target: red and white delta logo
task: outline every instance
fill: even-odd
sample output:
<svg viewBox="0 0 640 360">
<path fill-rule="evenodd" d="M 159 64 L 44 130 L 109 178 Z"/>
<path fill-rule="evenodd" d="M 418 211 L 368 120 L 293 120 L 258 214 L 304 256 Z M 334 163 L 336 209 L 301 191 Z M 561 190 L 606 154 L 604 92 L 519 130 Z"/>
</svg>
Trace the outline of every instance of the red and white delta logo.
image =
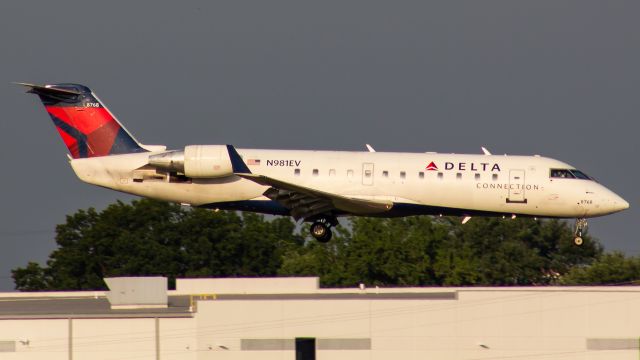
<svg viewBox="0 0 640 360">
<path fill-rule="evenodd" d="M 433 171 L 437 171 L 438 169 L 438 168 L 434 162 L 433 161 L 431 162 L 426 166 L 426 170 Z"/>
</svg>

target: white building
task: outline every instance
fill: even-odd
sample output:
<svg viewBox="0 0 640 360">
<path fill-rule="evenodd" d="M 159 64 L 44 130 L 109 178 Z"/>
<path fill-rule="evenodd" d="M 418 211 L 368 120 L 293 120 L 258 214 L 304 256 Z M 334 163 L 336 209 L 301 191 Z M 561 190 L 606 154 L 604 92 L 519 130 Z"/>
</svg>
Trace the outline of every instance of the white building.
<svg viewBox="0 0 640 360">
<path fill-rule="evenodd" d="M 178 279 L 176 291 L 167 291 L 164 278 L 109 278 L 109 292 L 0 293 L 0 359 L 94 360 L 139 359 L 350 359 L 596 359 L 638 359 L 640 355 L 640 287 L 617 287 L 385 288 L 319 289 L 317 278 L 197 279 Z"/>
</svg>

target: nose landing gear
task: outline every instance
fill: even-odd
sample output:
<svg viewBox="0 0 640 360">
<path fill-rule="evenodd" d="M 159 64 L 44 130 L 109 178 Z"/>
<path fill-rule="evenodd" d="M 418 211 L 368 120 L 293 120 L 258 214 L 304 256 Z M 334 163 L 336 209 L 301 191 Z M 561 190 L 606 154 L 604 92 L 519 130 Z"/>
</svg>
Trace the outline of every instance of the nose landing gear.
<svg viewBox="0 0 640 360">
<path fill-rule="evenodd" d="M 322 243 L 326 243 L 331 240 L 332 234 L 331 227 L 336 225 L 339 223 L 335 217 L 322 217 L 315 220 L 311 226 L 310 231 L 311 235 L 318 241 Z"/>
<path fill-rule="evenodd" d="M 582 245 L 583 243 L 582 235 L 583 231 L 585 231 L 588 225 L 587 220 L 584 218 L 577 218 L 575 222 L 575 236 L 574 243 L 578 246 Z"/>
</svg>

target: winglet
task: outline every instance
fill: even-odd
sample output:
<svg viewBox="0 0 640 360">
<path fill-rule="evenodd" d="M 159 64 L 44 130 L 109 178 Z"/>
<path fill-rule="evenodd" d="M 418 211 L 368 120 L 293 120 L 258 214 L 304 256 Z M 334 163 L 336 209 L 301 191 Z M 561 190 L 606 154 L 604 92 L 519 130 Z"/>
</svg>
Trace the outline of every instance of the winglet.
<svg viewBox="0 0 640 360">
<path fill-rule="evenodd" d="M 365 144 L 369 152 L 376 152 L 374 148 L 369 144 Z"/>
<path fill-rule="evenodd" d="M 492 155 L 491 152 L 484 147 L 481 147 L 482 151 L 483 151 L 484 155 Z"/>
<path fill-rule="evenodd" d="M 251 172 L 246 164 L 236 150 L 232 145 L 226 145 L 232 166 L 233 172 L 236 174 L 251 174 Z"/>
</svg>

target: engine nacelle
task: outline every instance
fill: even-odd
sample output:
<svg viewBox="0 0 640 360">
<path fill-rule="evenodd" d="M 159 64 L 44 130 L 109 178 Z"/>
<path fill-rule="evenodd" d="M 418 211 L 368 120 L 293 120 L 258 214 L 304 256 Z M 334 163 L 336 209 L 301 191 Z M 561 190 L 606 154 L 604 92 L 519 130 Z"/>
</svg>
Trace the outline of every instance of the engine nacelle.
<svg viewBox="0 0 640 360">
<path fill-rule="evenodd" d="M 185 147 L 183 151 L 172 151 L 150 156 L 149 159 L 149 164 L 157 168 L 169 171 L 182 172 L 185 176 L 193 178 L 217 178 L 229 176 L 233 174 L 233 169 L 226 145 L 191 145 Z"/>
<path fill-rule="evenodd" d="M 233 174 L 233 169 L 226 145 L 192 145 L 185 147 L 184 154 L 185 161 L 184 164 L 184 174 L 189 177 L 200 178 L 216 178 L 229 176 Z"/>
</svg>

